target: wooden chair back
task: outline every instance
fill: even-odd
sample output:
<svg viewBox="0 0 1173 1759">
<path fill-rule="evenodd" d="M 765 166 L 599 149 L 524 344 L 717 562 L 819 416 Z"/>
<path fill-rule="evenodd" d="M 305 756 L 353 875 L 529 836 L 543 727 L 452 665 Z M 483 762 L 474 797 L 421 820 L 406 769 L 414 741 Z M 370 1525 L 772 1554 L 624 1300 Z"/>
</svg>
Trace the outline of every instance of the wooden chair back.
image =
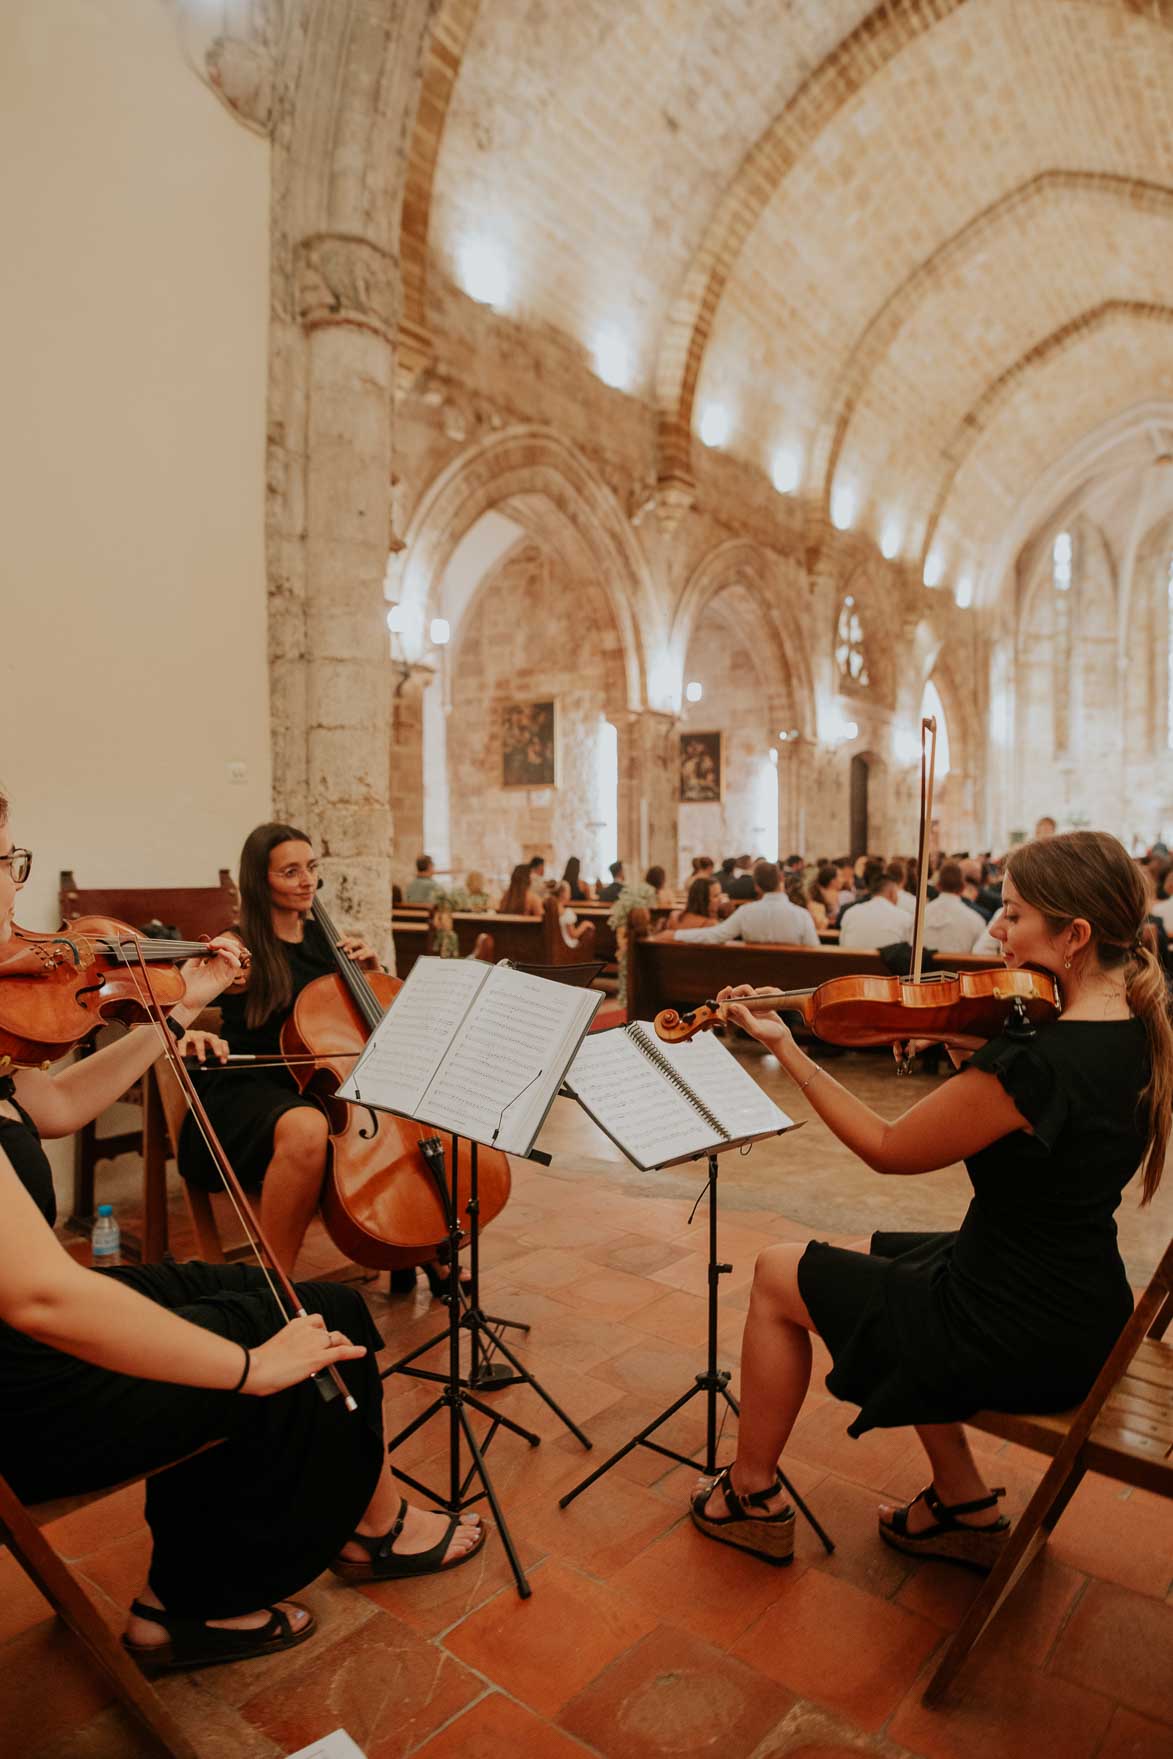
<svg viewBox="0 0 1173 1759">
<path fill-rule="evenodd" d="M 973 1426 L 1051 1456 L 1051 1462 L 1026 1510 L 1019 1518 L 999 1562 L 987 1578 L 946 1649 L 926 1689 L 924 1703 L 938 1704 L 974 1647 L 1053 1530 L 1088 1469 L 1160 1496 L 1173 1498 L 1173 1344 L 1163 1341 L 1173 1315 L 1173 1245 L 1171 1241 L 1087 1397 L 1077 1409 L 1056 1415 L 1027 1415 L 985 1411 L 968 1420 Z"/>
<path fill-rule="evenodd" d="M 137 929 L 153 919 L 178 929 L 182 937 L 193 941 L 203 935 L 219 933 L 237 918 L 240 897 L 229 870 L 220 868 L 217 886 L 195 887 L 79 887 L 71 869 L 60 873 L 59 907 L 65 923 L 90 915 L 109 916 Z"/>
</svg>

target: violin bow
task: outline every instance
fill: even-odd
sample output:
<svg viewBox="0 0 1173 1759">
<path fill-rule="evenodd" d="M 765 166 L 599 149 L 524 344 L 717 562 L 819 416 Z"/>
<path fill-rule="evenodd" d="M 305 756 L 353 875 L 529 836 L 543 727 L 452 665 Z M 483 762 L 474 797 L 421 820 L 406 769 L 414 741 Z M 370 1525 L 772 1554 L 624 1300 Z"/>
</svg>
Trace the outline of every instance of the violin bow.
<svg viewBox="0 0 1173 1759">
<path fill-rule="evenodd" d="M 218 1137 L 179 1050 L 178 1043 L 166 1024 L 164 1015 L 154 991 L 146 961 L 139 956 L 139 997 L 164 1049 L 165 1058 L 173 1070 L 193 1116 L 280 1313 L 288 1320 L 307 1315 L 293 1284 L 278 1261 L 259 1220 Z M 335 1365 L 329 1364 L 311 1377 L 326 1403 L 340 1396 L 347 1410 L 354 1413 L 358 1407 Z"/>
<path fill-rule="evenodd" d="M 927 891 L 927 870 L 931 826 L 937 738 L 937 725 L 935 717 L 922 718 L 921 729 L 921 817 L 918 860 L 918 885 L 916 902 L 911 980 L 919 983 L 922 974 L 924 917 Z"/>
</svg>

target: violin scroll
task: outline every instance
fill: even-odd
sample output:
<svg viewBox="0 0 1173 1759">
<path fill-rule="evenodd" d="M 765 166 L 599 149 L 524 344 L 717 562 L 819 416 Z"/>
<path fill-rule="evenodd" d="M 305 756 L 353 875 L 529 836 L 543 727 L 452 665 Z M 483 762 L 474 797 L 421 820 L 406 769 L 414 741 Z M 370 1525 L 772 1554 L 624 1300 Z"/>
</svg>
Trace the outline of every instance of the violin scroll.
<svg viewBox="0 0 1173 1759">
<path fill-rule="evenodd" d="M 724 1012 L 721 1006 L 714 1002 L 706 1002 L 682 1014 L 677 1009 L 666 1009 L 656 1015 L 654 1021 L 655 1032 L 660 1039 L 672 1043 L 686 1042 L 701 1032 L 722 1023 L 724 1019 Z"/>
</svg>

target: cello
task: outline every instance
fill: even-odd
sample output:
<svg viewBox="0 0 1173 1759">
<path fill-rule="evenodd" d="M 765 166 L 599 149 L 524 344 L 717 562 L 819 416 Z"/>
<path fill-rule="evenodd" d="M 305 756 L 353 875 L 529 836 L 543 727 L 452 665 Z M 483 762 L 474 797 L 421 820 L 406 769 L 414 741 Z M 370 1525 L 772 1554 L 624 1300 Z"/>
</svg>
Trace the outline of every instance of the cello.
<svg viewBox="0 0 1173 1759">
<path fill-rule="evenodd" d="M 320 1202 L 322 1220 L 335 1245 L 351 1260 L 374 1270 L 413 1266 L 435 1257 L 448 1240 L 446 1194 L 420 1144 L 436 1135 L 429 1127 L 336 1097 L 337 1091 L 404 981 L 384 974 L 366 974 L 341 948 L 341 937 L 318 895 L 310 912 L 330 945 L 337 971 L 311 981 L 299 994 L 281 1032 L 281 1051 L 300 1089 L 320 1102 L 330 1122 L 329 1146 Z M 511 1175 L 507 1156 L 499 1150 L 481 1146 L 478 1156 L 478 1226 L 483 1228 L 499 1214 L 510 1194 Z M 456 1170 L 457 1211 L 464 1212 L 471 1198 L 471 1146 L 461 1139 Z"/>
</svg>

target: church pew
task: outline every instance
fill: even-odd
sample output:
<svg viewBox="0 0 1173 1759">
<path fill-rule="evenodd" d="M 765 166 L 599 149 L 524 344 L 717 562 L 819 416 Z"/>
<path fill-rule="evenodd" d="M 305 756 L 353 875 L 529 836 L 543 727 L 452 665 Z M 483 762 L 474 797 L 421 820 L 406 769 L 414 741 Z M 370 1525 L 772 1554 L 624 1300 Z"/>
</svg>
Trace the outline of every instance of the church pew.
<svg viewBox="0 0 1173 1759">
<path fill-rule="evenodd" d="M 397 907 L 392 918 L 392 939 L 394 948 L 396 974 L 401 978 L 406 978 L 418 957 L 434 952 L 434 932 L 430 919 L 430 915 L 414 919 L 402 916 Z"/>
<path fill-rule="evenodd" d="M 612 963 L 617 960 L 618 952 L 615 931 L 608 925 L 608 917 L 615 905 L 610 902 L 587 901 L 571 905 L 580 921 L 589 921 L 595 924 L 594 958 Z M 653 932 L 663 928 L 670 913 L 668 907 L 656 907 L 651 913 Z"/>
</svg>

